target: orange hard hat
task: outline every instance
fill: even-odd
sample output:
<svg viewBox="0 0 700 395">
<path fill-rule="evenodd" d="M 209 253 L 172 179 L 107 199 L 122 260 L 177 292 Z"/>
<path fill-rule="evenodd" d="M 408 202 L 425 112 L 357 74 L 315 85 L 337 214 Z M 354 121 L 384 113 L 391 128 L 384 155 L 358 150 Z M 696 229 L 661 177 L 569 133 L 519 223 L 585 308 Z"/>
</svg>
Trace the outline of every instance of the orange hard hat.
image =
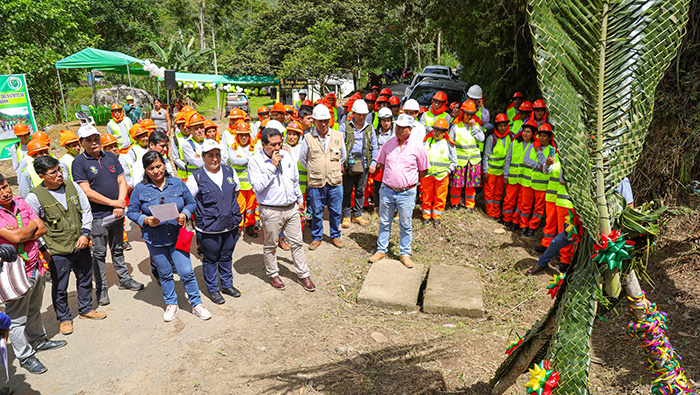
<svg viewBox="0 0 700 395">
<path fill-rule="evenodd" d="M 533 106 L 531 102 L 527 101 L 524 101 L 520 106 L 517 111 L 530 112 L 533 110 Z"/>
<path fill-rule="evenodd" d="M 380 90 L 380 95 L 385 96 L 392 96 L 392 93 L 390 89 L 388 88 L 384 88 Z"/>
<path fill-rule="evenodd" d="M 179 112 L 182 113 L 186 113 L 190 112 L 194 110 L 192 107 L 188 106 L 183 106 L 180 110 Z"/>
<path fill-rule="evenodd" d="M 266 119 L 261 122 L 259 130 L 262 131 L 267 125 L 267 123 L 271 120 Z"/>
<path fill-rule="evenodd" d="M 522 125 L 523 128 L 528 127 L 532 128 L 533 133 L 535 133 L 538 131 L 539 127 L 537 123 L 534 119 L 531 119 Z"/>
<path fill-rule="evenodd" d="M 350 99 L 348 100 L 342 104 L 342 107 L 348 108 L 352 108 L 353 105 L 355 101 L 354 99 Z"/>
<path fill-rule="evenodd" d="M 376 101 L 376 96 L 372 93 L 368 93 L 364 98 L 365 101 Z"/>
<path fill-rule="evenodd" d="M 357 92 L 350 97 L 353 98 L 356 100 L 362 99 L 362 94 L 359 92 Z"/>
<path fill-rule="evenodd" d="M 374 89 L 379 90 L 379 87 L 375 85 L 376 86 L 372 86 L 371 90 L 376 90 Z"/>
<path fill-rule="evenodd" d="M 495 124 L 502 123 L 508 123 L 509 121 L 509 120 L 506 114 L 501 113 L 497 115 L 495 119 Z"/>
<path fill-rule="evenodd" d="M 439 129 L 448 130 L 449 128 L 449 124 L 445 118 L 438 118 L 432 127 L 434 129 Z"/>
<path fill-rule="evenodd" d="M 518 91 L 513 94 L 513 98 L 522 98 L 525 96 L 520 92 Z"/>
<path fill-rule="evenodd" d="M 120 104 L 116 103 L 115 103 L 111 105 L 111 111 L 120 110 L 122 110 L 122 106 Z"/>
<path fill-rule="evenodd" d="M 139 123 L 142 127 L 143 128 L 147 130 L 154 130 L 157 128 L 153 120 L 151 119 L 142 119 Z"/>
<path fill-rule="evenodd" d="M 47 146 L 50 145 L 51 142 L 49 137 L 45 132 L 39 131 L 32 136 L 32 140 L 40 140 L 44 142 Z"/>
<path fill-rule="evenodd" d="M 467 100 L 461 105 L 460 109 L 464 112 L 471 113 L 476 113 L 476 107 L 475 103 L 471 100 Z"/>
<path fill-rule="evenodd" d="M 290 105 L 285 105 L 285 112 L 292 113 L 296 112 L 295 111 L 294 107 Z"/>
<path fill-rule="evenodd" d="M 188 116 L 185 126 L 189 128 L 193 126 L 203 125 L 205 121 L 205 119 L 198 113 L 194 111 Z"/>
<path fill-rule="evenodd" d="M 546 105 L 544 101 L 545 100 L 539 99 L 532 104 L 532 108 L 535 109 L 546 109 Z"/>
<path fill-rule="evenodd" d="M 70 130 L 62 130 L 59 132 L 60 136 L 60 145 L 64 147 L 68 144 L 79 141 L 78 137 L 75 133 Z"/>
<path fill-rule="evenodd" d="M 176 116 L 175 124 L 181 124 L 185 123 L 187 118 L 189 114 L 189 112 L 186 112 L 180 111 Z"/>
<path fill-rule="evenodd" d="M 14 125 L 14 134 L 17 136 L 28 134 L 32 133 L 30 129 L 26 124 L 22 123 L 18 123 Z"/>
<path fill-rule="evenodd" d="M 272 108 L 271 111 L 272 112 L 276 112 L 283 113 L 283 115 L 286 111 L 285 105 L 281 103 L 275 103 Z"/>
<path fill-rule="evenodd" d="M 143 134 L 148 133 L 148 129 L 147 129 L 141 124 L 138 123 L 134 125 L 129 129 L 129 135 L 130 135 L 132 139 L 134 139 L 138 136 Z"/>
<path fill-rule="evenodd" d="M 266 106 L 262 106 L 258 108 L 257 114 L 265 113 L 270 111 Z"/>
<path fill-rule="evenodd" d="M 34 155 L 43 151 L 47 151 L 49 148 L 47 144 L 43 141 L 40 139 L 32 139 L 27 145 L 27 151 L 29 155 L 33 157 Z"/>
<path fill-rule="evenodd" d="M 289 124 L 286 128 L 287 131 L 291 131 L 296 132 L 302 135 L 303 135 L 303 130 L 300 124 L 296 121 L 293 121 L 289 123 Z"/>
<path fill-rule="evenodd" d="M 104 133 L 106 134 L 102 134 L 100 139 L 101 141 L 102 148 L 105 148 L 110 145 L 118 143 L 118 142 L 115 136 L 109 133 Z"/>
<path fill-rule="evenodd" d="M 306 106 L 313 107 L 313 103 L 312 101 L 307 99 L 302 102 L 302 106 Z"/>
<path fill-rule="evenodd" d="M 235 128 L 236 134 L 247 134 L 251 133 L 251 130 L 250 125 L 244 122 L 239 122 L 236 126 Z M 266 124 L 267 121 L 262 122 Z"/>
<path fill-rule="evenodd" d="M 205 130 L 207 129 L 214 128 L 218 130 L 218 127 L 213 121 L 209 120 L 205 120 L 204 125 Z"/>
<path fill-rule="evenodd" d="M 389 99 L 385 96 L 380 96 L 376 101 L 377 104 L 384 102 L 387 103 L 389 102 Z"/>
<path fill-rule="evenodd" d="M 447 101 L 447 97 L 445 93 L 446 92 L 441 91 L 437 91 L 432 98 L 434 100 L 445 102 Z"/>
<path fill-rule="evenodd" d="M 390 106 L 399 106 L 400 104 L 400 100 L 399 98 L 395 96 L 391 96 L 389 99 Z"/>
<path fill-rule="evenodd" d="M 330 92 L 332 93 L 328 93 L 325 97 L 327 99 L 335 99 L 337 98 L 335 94 L 335 93 Z"/>
<path fill-rule="evenodd" d="M 553 131 L 550 124 L 548 123 L 543 123 L 539 128 L 539 132 L 545 132 L 546 134 L 553 135 Z"/>
<path fill-rule="evenodd" d="M 227 118 L 232 120 L 235 119 L 240 119 L 245 118 L 246 112 L 238 108 L 233 108 L 229 113 L 227 117 Z"/>
</svg>

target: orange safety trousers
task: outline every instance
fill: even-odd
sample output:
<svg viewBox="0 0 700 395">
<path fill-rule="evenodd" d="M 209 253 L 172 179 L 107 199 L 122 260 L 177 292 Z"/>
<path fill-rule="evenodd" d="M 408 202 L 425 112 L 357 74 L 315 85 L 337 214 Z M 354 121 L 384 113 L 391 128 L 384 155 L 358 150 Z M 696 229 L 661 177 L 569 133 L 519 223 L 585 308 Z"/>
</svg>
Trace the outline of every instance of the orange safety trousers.
<svg viewBox="0 0 700 395">
<path fill-rule="evenodd" d="M 421 206 L 422 210 L 422 217 L 425 219 L 441 219 L 446 203 L 449 184 L 449 177 L 444 177 L 443 179 L 439 180 L 432 176 L 421 178 L 422 194 L 422 202 Z"/>
<path fill-rule="evenodd" d="M 503 197 L 504 181 L 503 175 L 491 175 L 489 174 L 484 187 L 484 195 L 486 212 L 491 217 L 497 219 L 500 217 L 501 212 L 500 207 L 500 203 Z"/>
<path fill-rule="evenodd" d="M 455 207 L 460 204 L 462 191 L 464 189 L 465 208 L 475 208 L 475 199 L 476 191 L 474 187 L 458 187 L 452 186 L 449 188 L 450 192 L 450 200 L 451 206 Z"/>
<path fill-rule="evenodd" d="M 532 187 L 526 187 L 520 186 L 519 192 L 516 213 L 520 214 L 519 215 L 520 223 L 520 228 L 527 228 L 529 223 L 532 211 L 532 207 L 534 199 L 534 195 Z"/>
<path fill-rule="evenodd" d="M 242 217 L 243 217 L 241 225 L 243 227 L 251 226 L 255 224 L 256 220 L 259 220 L 259 215 L 257 211 L 257 200 L 253 190 L 242 190 L 239 192 L 237 200 L 240 207 Z"/>
<path fill-rule="evenodd" d="M 566 226 L 565 221 L 569 211 L 569 209 L 563 207 L 557 206 L 558 232 L 560 233 L 566 230 Z M 569 264 L 571 262 L 574 250 L 575 244 L 573 243 L 565 247 L 560 250 L 560 259 L 561 263 L 565 264 Z M 573 208 L 571 211 L 573 212 Z"/>
<path fill-rule="evenodd" d="M 535 230 L 538 228 L 545 214 L 545 203 L 546 191 L 539 191 L 533 189 L 534 199 L 534 203 L 531 217 L 529 223 L 529 228 Z"/>
<path fill-rule="evenodd" d="M 542 238 L 541 245 L 545 247 L 549 246 L 553 238 L 558 234 L 557 231 L 558 218 L 557 209 L 555 202 L 549 202 L 547 201 L 545 206 L 546 208 L 546 218 L 545 225 L 543 229 L 544 237 Z"/>
<path fill-rule="evenodd" d="M 518 197 L 520 188 L 520 184 L 507 184 L 506 189 L 503 205 L 503 219 L 506 224 L 512 222 L 518 224 L 519 224 L 519 213 L 514 211 L 516 207 Z"/>
</svg>

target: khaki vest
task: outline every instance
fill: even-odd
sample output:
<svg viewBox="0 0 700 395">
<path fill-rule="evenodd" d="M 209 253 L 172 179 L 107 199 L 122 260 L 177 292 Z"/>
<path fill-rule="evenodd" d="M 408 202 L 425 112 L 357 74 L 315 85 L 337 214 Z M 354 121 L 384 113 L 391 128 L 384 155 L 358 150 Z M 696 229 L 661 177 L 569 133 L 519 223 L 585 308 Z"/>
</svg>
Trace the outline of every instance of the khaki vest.
<svg viewBox="0 0 700 395">
<path fill-rule="evenodd" d="M 320 137 L 313 133 L 307 134 L 306 139 L 308 147 L 307 162 L 308 188 L 320 188 L 328 184 L 332 186 L 339 186 L 342 182 L 341 163 L 340 161 L 342 153 L 343 138 L 341 132 L 330 129 L 328 139 L 329 137 L 328 152 L 325 151 Z"/>
</svg>

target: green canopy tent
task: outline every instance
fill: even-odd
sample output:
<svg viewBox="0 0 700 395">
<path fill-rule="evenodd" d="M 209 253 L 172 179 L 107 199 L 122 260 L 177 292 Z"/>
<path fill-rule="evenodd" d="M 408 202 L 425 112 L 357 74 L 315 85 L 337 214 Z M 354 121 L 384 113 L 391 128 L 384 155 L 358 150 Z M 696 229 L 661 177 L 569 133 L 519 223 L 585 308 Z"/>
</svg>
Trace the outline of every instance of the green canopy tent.
<svg viewBox="0 0 700 395">
<path fill-rule="evenodd" d="M 143 70 L 144 61 L 134 57 L 118 52 L 106 51 L 88 47 L 78 52 L 56 62 L 55 67 L 57 71 L 59 86 L 61 93 L 66 122 L 68 122 L 68 118 L 65 101 L 62 89 L 62 85 L 60 77 L 60 69 L 86 68 L 106 72 L 128 75 L 130 87 L 131 87 L 131 75 L 149 75 L 149 72 Z"/>
</svg>

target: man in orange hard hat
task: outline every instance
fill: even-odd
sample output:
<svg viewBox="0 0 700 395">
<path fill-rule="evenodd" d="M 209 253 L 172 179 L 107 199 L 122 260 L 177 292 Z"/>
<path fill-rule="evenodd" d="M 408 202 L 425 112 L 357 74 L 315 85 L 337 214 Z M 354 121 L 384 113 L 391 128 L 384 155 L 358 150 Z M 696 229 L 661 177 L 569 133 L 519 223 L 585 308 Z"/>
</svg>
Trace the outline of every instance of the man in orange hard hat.
<svg viewBox="0 0 700 395">
<path fill-rule="evenodd" d="M 22 170 L 19 166 L 21 161 L 27 156 L 27 145 L 31 139 L 31 131 L 30 127 L 23 123 L 18 123 L 14 125 L 14 134 L 21 140 L 10 147 L 13 168 L 15 172 L 18 176 Z"/>
<path fill-rule="evenodd" d="M 67 169 L 68 177 L 66 180 L 68 181 L 72 180 L 72 164 L 75 158 L 80 154 L 81 148 L 78 137 L 75 133 L 70 130 L 60 130 L 60 138 L 61 146 L 67 150 L 67 153 L 62 156 L 59 160 L 59 162 L 62 166 L 62 167 Z"/>
<path fill-rule="evenodd" d="M 185 124 L 185 126 L 192 135 L 182 149 L 185 161 L 187 163 L 188 169 L 198 169 L 204 166 L 202 147 L 205 139 L 205 127 L 204 129 L 205 120 L 198 112 L 192 112 L 189 116 Z"/>
<path fill-rule="evenodd" d="M 432 130 L 432 126 L 438 118 L 444 118 L 450 125 L 451 121 L 451 117 L 449 114 L 449 109 L 446 105 L 448 99 L 444 91 L 438 91 L 433 95 L 430 108 L 420 119 L 420 123 L 424 125 L 426 130 L 428 133 Z"/>
<path fill-rule="evenodd" d="M 277 121 L 281 123 L 284 123 L 284 116 L 286 112 L 286 109 L 283 103 L 275 103 L 271 110 L 270 111 L 270 115 L 272 119 Z"/>
<path fill-rule="evenodd" d="M 127 149 L 131 143 L 131 140 L 129 135 L 129 131 L 133 125 L 131 119 L 125 116 L 122 106 L 117 103 L 111 105 L 111 118 L 107 125 L 107 132 L 113 135 L 118 140 L 120 149 Z"/>
<path fill-rule="evenodd" d="M 511 104 L 507 108 L 507 116 L 511 124 L 518 113 L 518 109 L 522 103 L 524 99 L 524 95 L 519 91 L 514 93 Z"/>
</svg>

